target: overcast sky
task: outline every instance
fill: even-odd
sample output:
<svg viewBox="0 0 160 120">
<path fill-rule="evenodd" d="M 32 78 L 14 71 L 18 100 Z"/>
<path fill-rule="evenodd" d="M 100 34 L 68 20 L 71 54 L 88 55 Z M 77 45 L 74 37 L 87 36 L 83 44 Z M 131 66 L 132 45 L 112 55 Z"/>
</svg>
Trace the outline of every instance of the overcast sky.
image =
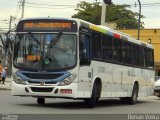
<svg viewBox="0 0 160 120">
<path fill-rule="evenodd" d="M 24 17 L 49 17 L 47 16 L 54 17 L 70 17 L 77 12 L 73 9 L 75 9 L 77 4 L 78 3 L 83 0 L 26 0 L 25 12 Z M 145 23 L 145 28 L 160 28 L 160 0 L 140 0 L 142 5 L 142 16 L 143 14 L 146 18 L 141 20 Z M 4 27 L 9 25 L 7 25 L 7 21 L 5 22 L 1 20 L 4 20 L 9 19 L 10 15 L 15 16 L 18 18 L 20 18 L 21 14 L 21 9 L 18 9 L 18 1 L 22 1 L 20 0 L 0 0 L 0 27 Z M 135 2 L 138 4 L 138 0 L 113 0 L 111 1 L 115 4 L 127 4 L 132 5 L 131 10 L 135 12 L 137 12 L 139 11 L 139 7 L 138 6 L 136 7 L 134 6 Z M 54 5 L 74 5 L 72 6 L 66 6 L 68 7 L 60 6 L 51 6 Z M 93 2 L 96 0 L 85 0 L 88 2 Z M 97 0 L 101 2 L 103 0 Z M 32 4 L 35 3 L 37 4 Z M 148 5 L 143 5 L 146 4 Z"/>
</svg>

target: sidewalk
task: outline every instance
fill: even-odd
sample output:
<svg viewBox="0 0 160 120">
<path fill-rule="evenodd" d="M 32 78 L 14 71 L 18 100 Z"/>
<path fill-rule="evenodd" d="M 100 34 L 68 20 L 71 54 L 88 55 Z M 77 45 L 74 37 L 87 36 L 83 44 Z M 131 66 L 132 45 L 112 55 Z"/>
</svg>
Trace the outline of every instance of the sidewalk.
<svg viewBox="0 0 160 120">
<path fill-rule="evenodd" d="M 6 84 L 2 84 L 2 81 L 0 84 L 0 90 L 11 90 L 11 78 L 9 77 L 7 77 L 5 83 Z"/>
</svg>

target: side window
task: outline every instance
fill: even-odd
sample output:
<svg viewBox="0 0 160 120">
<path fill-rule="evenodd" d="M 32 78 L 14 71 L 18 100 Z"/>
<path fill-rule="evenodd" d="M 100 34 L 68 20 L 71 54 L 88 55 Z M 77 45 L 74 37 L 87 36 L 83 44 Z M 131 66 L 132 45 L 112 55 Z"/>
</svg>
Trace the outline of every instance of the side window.
<svg viewBox="0 0 160 120">
<path fill-rule="evenodd" d="M 118 62 L 118 63 L 122 62 L 122 40 L 120 39 L 113 39 L 113 61 Z"/>
<path fill-rule="evenodd" d="M 154 68 L 154 53 L 152 49 L 148 49 L 147 56 L 148 64 L 148 68 Z"/>
<path fill-rule="evenodd" d="M 123 44 L 123 53 L 122 51 L 123 60 L 124 64 L 130 65 L 131 63 L 131 44 L 127 42 L 124 41 Z"/>
<path fill-rule="evenodd" d="M 140 64 L 139 59 L 139 46 L 137 45 L 132 45 L 132 64 L 136 66 L 139 66 L 139 62 Z"/>
<path fill-rule="evenodd" d="M 147 48 L 143 48 L 144 60 L 144 67 L 148 67 L 148 63 L 147 60 L 148 62 L 147 57 Z"/>
<path fill-rule="evenodd" d="M 87 34 L 85 34 L 81 33 L 80 36 L 80 41 L 79 45 L 81 46 L 79 46 L 80 52 L 80 58 L 89 58 L 90 56 L 90 36 Z"/>
<path fill-rule="evenodd" d="M 101 58 L 101 34 L 97 32 L 92 32 L 92 58 L 99 59 Z"/>
<path fill-rule="evenodd" d="M 140 67 L 145 67 L 145 63 L 144 65 L 145 60 L 143 59 L 145 59 L 144 54 L 144 48 L 142 47 L 139 48 L 139 54 L 140 52 L 139 57 Z"/>
<path fill-rule="evenodd" d="M 102 38 L 102 56 L 103 60 L 107 60 L 112 61 L 112 37 L 106 36 L 107 35 L 103 35 Z"/>
<path fill-rule="evenodd" d="M 147 49 L 144 47 L 140 47 L 139 51 L 140 55 L 139 53 L 139 58 L 140 66 L 143 67 L 147 67 L 148 66 L 147 59 Z"/>
</svg>

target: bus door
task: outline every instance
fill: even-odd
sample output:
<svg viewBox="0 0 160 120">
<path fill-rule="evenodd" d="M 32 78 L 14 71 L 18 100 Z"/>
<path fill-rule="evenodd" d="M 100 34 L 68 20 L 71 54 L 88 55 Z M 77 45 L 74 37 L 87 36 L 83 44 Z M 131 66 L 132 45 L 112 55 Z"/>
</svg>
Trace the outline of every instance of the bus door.
<svg viewBox="0 0 160 120">
<path fill-rule="evenodd" d="M 81 32 L 80 35 L 79 40 L 80 38 L 79 43 L 79 59 L 80 57 L 79 65 L 80 63 L 79 71 L 79 75 L 78 90 L 78 97 L 83 97 L 81 98 L 90 97 L 91 93 L 91 85 L 92 73 L 92 69 L 90 65 L 91 64 L 90 55 L 90 35 L 85 32 Z"/>
</svg>

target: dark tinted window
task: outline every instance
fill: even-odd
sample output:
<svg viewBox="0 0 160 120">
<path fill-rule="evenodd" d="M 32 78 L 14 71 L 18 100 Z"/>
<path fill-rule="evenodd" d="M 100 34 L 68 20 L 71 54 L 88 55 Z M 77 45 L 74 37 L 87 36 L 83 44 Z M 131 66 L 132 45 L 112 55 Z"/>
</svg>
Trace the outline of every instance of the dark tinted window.
<svg viewBox="0 0 160 120">
<path fill-rule="evenodd" d="M 153 50 L 152 49 L 148 49 L 147 57 L 148 63 L 148 68 L 154 68 L 154 59 Z"/>
<path fill-rule="evenodd" d="M 122 52 L 123 60 L 124 64 L 129 64 L 127 65 L 131 64 L 131 44 L 127 42 L 123 42 L 123 54 Z"/>
<path fill-rule="evenodd" d="M 148 62 L 147 57 L 147 48 L 143 48 L 144 60 L 144 67 L 148 67 L 148 63 L 147 60 Z"/>
<path fill-rule="evenodd" d="M 145 62 L 144 52 L 144 48 L 143 47 L 139 47 L 139 54 L 140 52 L 139 57 L 140 67 L 145 67 L 144 61 Z"/>
<path fill-rule="evenodd" d="M 97 32 L 92 32 L 92 57 L 98 59 L 102 58 L 101 57 L 101 34 Z"/>
<path fill-rule="evenodd" d="M 132 48 L 132 64 L 136 66 L 139 66 L 139 46 L 138 45 L 134 45 L 133 43 Z"/>
<path fill-rule="evenodd" d="M 80 36 L 80 57 L 83 58 L 89 58 L 90 56 L 90 36 L 86 34 L 81 33 Z"/>
<path fill-rule="evenodd" d="M 112 58 L 112 37 L 111 37 L 104 35 L 102 37 L 102 56 L 103 60 L 110 60 L 111 62 Z"/>
<path fill-rule="evenodd" d="M 116 62 L 122 62 L 122 40 L 118 39 L 113 39 L 113 61 Z"/>
</svg>

